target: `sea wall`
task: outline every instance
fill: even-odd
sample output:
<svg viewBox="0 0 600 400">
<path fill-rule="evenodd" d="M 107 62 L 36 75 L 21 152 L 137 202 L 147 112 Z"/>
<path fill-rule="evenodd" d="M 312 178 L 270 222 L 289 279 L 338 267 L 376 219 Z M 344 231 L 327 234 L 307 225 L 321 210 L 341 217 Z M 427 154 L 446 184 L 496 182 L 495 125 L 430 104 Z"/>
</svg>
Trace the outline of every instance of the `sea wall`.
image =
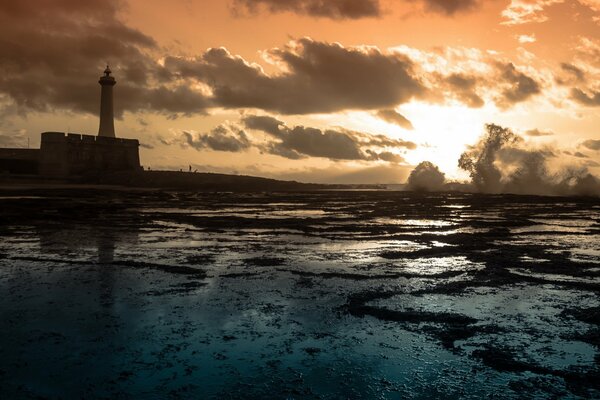
<svg viewBox="0 0 600 400">
<path fill-rule="evenodd" d="M 40 150 L 36 149 L 10 148 L 0 148 L 0 173 L 33 175 L 38 174 Z"/>
</svg>

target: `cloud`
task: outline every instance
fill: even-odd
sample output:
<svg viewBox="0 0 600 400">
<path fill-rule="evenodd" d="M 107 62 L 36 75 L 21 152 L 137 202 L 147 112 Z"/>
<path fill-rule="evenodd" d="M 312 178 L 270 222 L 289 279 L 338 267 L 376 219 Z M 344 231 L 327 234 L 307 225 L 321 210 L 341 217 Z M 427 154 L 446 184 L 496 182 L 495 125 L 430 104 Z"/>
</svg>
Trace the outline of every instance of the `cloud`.
<svg viewBox="0 0 600 400">
<path fill-rule="evenodd" d="M 260 116 L 250 115 L 243 118 L 242 122 L 247 129 L 260 130 L 275 139 L 270 140 L 262 147 L 263 151 L 291 159 L 298 159 L 306 157 L 318 157 L 336 160 L 380 161 L 395 162 L 403 162 L 403 157 L 389 150 L 401 148 L 410 149 L 416 149 L 416 144 L 398 139 L 393 139 L 383 135 L 372 135 L 340 128 L 323 130 L 315 128 L 302 126 L 288 127 L 281 121 L 269 116 Z"/>
<path fill-rule="evenodd" d="M 585 72 L 580 68 L 572 64 L 566 63 L 561 63 L 561 69 L 573 77 L 576 81 L 580 82 L 584 82 L 586 81 Z"/>
<path fill-rule="evenodd" d="M 535 69 L 516 65 L 508 59 L 490 51 L 486 52 L 476 48 L 454 47 L 439 48 L 432 51 L 424 51 L 400 45 L 396 50 L 409 55 L 416 65 L 415 69 L 422 82 L 427 88 L 426 92 L 421 98 L 431 103 L 447 104 L 451 100 L 457 101 L 471 108 L 479 108 L 492 101 L 500 108 L 507 109 L 519 103 L 530 100 L 534 95 L 542 93 L 542 84 L 551 73 L 549 69 Z"/>
<path fill-rule="evenodd" d="M 370 46 L 346 46 L 303 38 L 263 52 L 266 61 L 273 66 L 268 70 L 222 48 L 212 48 L 194 57 L 162 56 L 161 51 L 154 39 L 126 25 L 120 18 L 123 2 L 116 0 L 92 0 L 78 3 L 73 0 L 41 1 L 25 0 L 17 5 L 0 2 L 0 49 L 0 70 L 0 96 L 5 95 L 18 112 L 64 110 L 80 113 L 98 114 L 99 88 L 95 83 L 106 61 L 110 62 L 118 83 L 115 89 L 115 112 L 118 118 L 126 112 L 144 111 L 162 113 L 169 116 L 205 114 L 208 110 L 216 108 L 234 109 L 247 108 L 287 115 L 297 115 L 358 110 L 372 111 L 391 110 L 414 99 L 440 101 L 446 97 L 455 98 L 471 107 L 483 106 L 482 92 L 487 88 L 484 75 L 454 72 L 444 79 L 434 79 L 427 63 L 395 50 L 383 50 Z M 502 101 L 505 107 L 526 98 L 530 78 L 519 72 L 512 75 L 514 90 L 508 88 Z M 451 2 L 450 9 L 457 10 L 471 2 Z M 408 129 L 410 124 L 397 115 L 394 122 Z M 342 3 L 324 2 L 329 7 Z M 387 112 L 388 122 L 393 115 Z"/>
<path fill-rule="evenodd" d="M 281 73 L 267 74 L 259 65 L 247 63 L 242 57 L 232 55 L 225 48 L 214 48 L 193 59 L 170 57 L 165 58 L 165 66 L 183 79 L 196 79 L 208 85 L 212 91 L 211 101 L 217 106 L 228 108 L 256 108 L 284 114 L 299 114 L 322 113 L 353 109 L 379 109 L 393 107 L 425 94 L 425 88 L 413 72 L 413 62 L 406 56 L 396 53 L 385 53 L 374 47 L 345 47 L 336 43 L 317 42 L 307 37 L 291 42 L 283 48 L 267 51 L 267 57 L 281 68 Z"/>
<path fill-rule="evenodd" d="M 66 0 L 46 1 L 24 0 L 16 2 L 0 2 L 0 67 L 0 93 L 7 94 L 23 114 L 29 111 L 50 111 L 57 108 L 71 111 L 97 114 L 100 90 L 96 83 L 106 63 L 110 62 L 118 83 L 115 89 L 115 114 L 120 117 L 124 111 L 148 110 L 169 113 L 183 113 L 202 112 L 208 104 L 201 94 L 190 89 L 188 85 L 161 78 L 167 73 L 151 55 L 159 49 L 154 39 L 126 25 L 118 16 L 124 2 L 116 0 L 88 0 L 84 1 Z"/>
<path fill-rule="evenodd" d="M 312 157 L 324 158 L 336 161 L 384 161 L 390 163 L 404 163 L 404 158 L 396 152 L 400 149 L 416 149 L 416 143 L 392 138 L 382 135 L 376 135 L 339 128 L 325 130 L 303 126 L 288 127 L 284 122 L 270 116 L 246 115 L 241 119 L 240 123 L 225 123 L 218 126 L 207 133 L 197 133 L 193 131 L 184 131 L 169 138 L 158 137 L 158 141 L 164 145 L 179 145 L 200 150 L 206 150 L 233 152 L 242 152 L 253 148 L 262 152 L 294 160 Z M 266 137 L 247 134 L 243 128 L 264 133 Z"/>
<path fill-rule="evenodd" d="M 210 149 L 210 150 L 228 152 L 238 152 L 246 150 L 251 147 L 251 143 L 246 134 L 243 130 L 236 129 L 231 126 L 221 124 L 208 133 L 201 134 L 185 131 L 183 133 L 184 138 L 187 145 L 197 150 Z"/>
<path fill-rule="evenodd" d="M 419 164 L 410 174 L 407 181 L 407 189 L 415 191 L 438 191 L 442 190 L 445 182 L 445 176 L 436 165 L 428 161 L 424 161 Z"/>
<path fill-rule="evenodd" d="M 474 76 L 469 76 L 463 73 L 453 73 L 446 77 L 445 81 L 448 85 L 453 95 L 460 101 L 472 108 L 478 108 L 484 106 L 484 101 L 477 93 L 477 84 L 479 83 L 479 79 Z"/>
<path fill-rule="evenodd" d="M 238 13 L 240 9 L 251 12 L 256 12 L 262 8 L 272 13 L 285 12 L 292 12 L 317 17 L 322 17 L 334 19 L 355 19 L 381 16 L 381 9 L 379 0 L 234 0 L 232 5 L 234 12 Z"/>
<path fill-rule="evenodd" d="M 515 25 L 529 23 L 539 23 L 547 21 L 548 18 L 544 11 L 548 7 L 554 4 L 562 3 L 565 0 L 512 0 L 508 6 L 502 13 L 504 20 L 501 24 L 510 25 Z"/>
<path fill-rule="evenodd" d="M 367 158 L 361 150 L 359 144 L 349 132 L 330 130 L 322 131 L 318 129 L 300 126 L 296 126 L 290 130 L 282 137 L 282 141 L 277 144 L 279 146 L 297 153 L 314 157 L 321 157 L 340 160 L 362 160 Z"/>
<path fill-rule="evenodd" d="M 243 118 L 243 122 L 247 129 L 251 129 L 263 131 L 271 135 L 279 138 L 285 134 L 280 130 L 280 126 L 281 128 L 286 129 L 284 122 L 270 116 L 266 116 L 248 115 Z"/>
<path fill-rule="evenodd" d="M 585 37 L 581 36 L 583 37 L 579 37 L 574 48 L 578 59 L 596 68 L 600 68 L 600 39 L 594 39 L 589 37 Z"/>
<path fill-rule="evenodd" d="M 213 48 L 194 58 L 165 57 L 165 67 L 176 79 L 205 86 L 206 100 L 212 107 L 235 108 L 253 108 L 281 114 L 304 114 L 327 113 L 351 110 L 389 110 L 415 99 L 439 101 L 452 97 L 474 109 L 485 105 L 481 93 L 494 98 L 501 107 L 506 108 L 524 101 L 541 92 L 541 86 L 535 79 L 518 69 L 513 63 L 506 61 L 501 62 L 466 49 L 450 50 L 444 55 L 414 51 L 398 49 L 383 51 L 370 46 L 346 47 L 338 43 L 319 42 L 307 37 L 290 42 L 281 48 L 274 48 L 263 53 L 267 62 L 278 67 L 276 71 L 268 73 L 258 64 L 251 63 L 223 48 Z M 439 75 L 436 64 L 456 64 L 446 76 Z"/>
<path fill-rule="evenodd" d="M 548 21 L 549 17 L 546 10 L 553 5 L 565 3 L 565 0 L 512 0 L 507 7 L 502 13 L 503 20 L 502 24 L 509 25 L 516 25 L 530 23 L 540 23 Z M 577 3 L 588 8 L 591 12 L 591 19 L 596 22 L 600 22 L 600 2 L 597 0 L 577 0 Z"/>
<path fill-rule="evenodd" d="M 538 129 L 532 129 L 524 132 L 525 135 L 535 137 L 551 136 L 554 135 L 554 132 L 550 131 L 542 131 Z"/>
<path fill-rule="evenodd" d="M 600 140 L 598 140 L 590 139 L 583 142 L 581 145 L 582 146 L 591 150 L 595 150 L 596 151 L 600 150 Z"/>
<path fill-rule="evenodd" d="M 127 106 L 127 111 L 133 112 L 148 110 L 174 114 L 180 113 L 185 115 L 200 114 L 206 114 L 206 109 L 211 106 L 209 100 L 201 93 L 184 84 L 179 85 L 150 87 L 144 88 L 138 87 L 126 86 L 113 89 L 119 93 L 115 95 L 115 108 L 123 110 L 118 105 L 124 102 Z M 96 99 L 96 108 L 99 100 Z"/>
<path fill-rule="evenodd" d="M 536 42 L 536 38 L 535 34 L 531 34 L 533 35 L 519 35 L 517 38 L 519 42 L 520 43 L 524 44 L 528 43 L 532 43 Z"/>
<path fill-rule="evenodd" d="M 586 160 L 584 164 L 585 166 L 593 168 L 598 167 L 600 167 L 600 163 L 594 160 Z"/>
<path fill-rule="evenodd" d="M 391 123 L 408 130 L 413 130 L 414 128 L 411 122 L 405 117 L 399 113 L 392 109 L 387 109 L 383 110 L 379 110 L 376 114 L 378 117 L 387 122 Z"/>
<path fill-rule="evenodd" d="M 262 52 L 270 67 L 266 69 L 222 48 L 212 48 L 194 57 L 161 56 L 161 50 L 154 39 L 127 25 L 120 17 L 123 3 L 117 0 L 92 0 L 79 3 L 73 0 L 41 1 L 25 0 L 17 5 L 0 2 L 0 59 L 0 96 L 6 95 L 20 112 L 64 110 L 97 115 L 99 91 L 96 82 L 106 60 L 110 62 L 118 83 L 115 89 L 115 111 L 118 118 L 126 112 L 157 112 L 170 116 L 203 114 L 214 108 L 239 109 L 258 109 L 282 115 L 298 115 L 356 110 L 371 111 L 383 119 L 408 129 L 413 125 L 394 109 L 415 99 L 433 102 L 455 99 L 470 107 L 482 107 L 486 99 L 494 99 L 504 109 L 525 100 L 542 91 L 537 79 L 506 61 L 499 63 L 471 49 L 453 49 L 438 57 L 452 68 L 432 67 L 427 59 L 420 59 L 412 53 L 404 54 L 396 49 L 383 50 L 370 46 L 349 46 L 303 38 Z M 449 10 L 465 10 L 474 5 L 474 1 L 444 1 Z M 278 2 L 282 7 L 308 3 L 299 0 L 292 2 Z M 588 103 L 596 101 L 591 96 L 577 98 Z M 259 8 L 278 5 L 260 1 Z M 322 2 L 333 8 L 339 2 Z M 591 44 L 580 42 L 590 53 Z M 432 7 L 441 2 L 429 1 Z M 438 71 L 447 71 L 444 77 Z"/>
<path fill-rule="evenodd" d="M 256 13 L 263 11 L 274 13 L 290 12 L 301 15 L 334 19 L 336 20 L 345 19 L 378 18 L 384 14 L 380 0 L 232 0 L 232 10 L 235 15 L 245 12 Z M 475 9 L 482 2 L 479 0 L 402 0 L 408 4 L 417 1 L 423 5 L 425 11 L 450 16 Z"/>
<path fill-rule="evenodd" d="M 19 129 L 13 131 L 9 133 L 0 133 L 0 148 L 26 148 L 28 143 L 25 129 Z"/>
<path fill-rule="evenodd" d="M 518 71 L 512 63 L 498 63 L 497 66 L 501 73 L 501 78 L 506 86 L 502 91 L 498 102 L 500 106 L 505 107 L 528 100 L 532 96 L 541 92 L 540 84 L 533 79 L 522 72 Z"/>
<path fill-rule="evenodd" d="M 385 161 L 391 163 L 396 163 L 396 164 L 405 162 L 405 158 L 400 155 L 389 151 L 376 152 L 372 150 L 367 149 L 366 152 L 368 155 L 370 160 L 378 160 Z"/>
<path fill-rule="evenodd" d="M 457 13 L 469 11 L 475 8 L 479 5 L 479 0 L 423 0 L 426 9 L 430 11 L 439 13 L 444 14 L 449 16 Z"/>
<path fill-rule="evenodd" d="M 583 153 L 578 151 L 574 152 L 567 151 L 563 151 L 563 154 L 575 157 L 577 158 L 586 159 L 590 158 L 589 156 Z"/>
<path fill-rule="evenodd" d="M 573 88 L 571 91 L 571 97 L 577 102 L 583 105 L 588 106 L 595 107 L 600 106 L 600 91 L 595 91 L 591 90 L 587 93 L 577 88 Z"/>
</svg>

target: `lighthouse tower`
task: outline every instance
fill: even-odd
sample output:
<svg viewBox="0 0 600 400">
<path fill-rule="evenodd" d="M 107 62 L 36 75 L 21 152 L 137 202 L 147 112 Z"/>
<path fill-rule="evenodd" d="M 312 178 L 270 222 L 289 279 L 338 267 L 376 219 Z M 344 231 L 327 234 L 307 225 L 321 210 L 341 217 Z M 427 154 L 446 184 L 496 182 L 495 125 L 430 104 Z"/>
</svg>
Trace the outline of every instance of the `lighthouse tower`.
<svg viewBox="0 0 600 400">
<path fill-rule="evenodd" d="M 104 71 L 104 76 L 100 77 L 99 82 L 101 86 L 101 97 L 100 120 L 98 136 L 109 137 L 116 138 L 114 127 L 113 110 L 113 87 L 116 83 L 115 77 L 110 76 L 111 71 L 108 65 Z"/>
</svg>

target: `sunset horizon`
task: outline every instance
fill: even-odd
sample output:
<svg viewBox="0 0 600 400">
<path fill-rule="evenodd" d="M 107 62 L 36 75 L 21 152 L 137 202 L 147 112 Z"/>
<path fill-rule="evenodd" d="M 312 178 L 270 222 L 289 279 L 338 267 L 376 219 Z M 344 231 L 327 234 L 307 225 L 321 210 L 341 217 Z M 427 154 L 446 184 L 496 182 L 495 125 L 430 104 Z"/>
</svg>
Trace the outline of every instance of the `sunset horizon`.
<svg viewBox="0 0 600 400">
<path fill-rule="evenodd" d="M 403 184 L 417 164 L 431 161 L 449 181 L 470 182 L 469 174 L 458 166 L 460 156 L 484 136 L 486 123 L 509 129 L 522 139 L 511 150 L 541 154 L 548 177 L 559 179 L 574 172 L 600 176 L 599 96 L 600 4 L 593 0 L 500 1 L 480 2 L 474 0 L 364 1 L 317 1 L 233 0 L 216 4 L 198 1 L 164 3 L 157 1 L 94 1 L 83 4 L 64 0 L 14 3 L 4 2 L 0 7 L 4 75 L 0 80 L 0 147 L 39 147 L 40 131 L 96 133 L 99 89 L 93 83 L 108 63 L 115 77 L 115 125 L 118 136 L 139 139 L 141 164 L 153 170 L 184 170 L 250 175 L 318 183 L 366 183 Z M 496 161 L 506 180 L 523 165 L 523 160 L 500 155 Z"/>
</svg>

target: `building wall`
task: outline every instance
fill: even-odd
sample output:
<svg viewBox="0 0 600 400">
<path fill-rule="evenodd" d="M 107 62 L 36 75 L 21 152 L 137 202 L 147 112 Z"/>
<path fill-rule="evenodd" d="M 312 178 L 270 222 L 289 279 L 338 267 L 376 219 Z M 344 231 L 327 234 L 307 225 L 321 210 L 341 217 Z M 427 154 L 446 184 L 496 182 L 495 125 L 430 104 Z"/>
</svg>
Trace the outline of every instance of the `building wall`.
<svg viewBox="0 0 600 400">
<path fill-rule="evenodd" d="M 0 173 L 21 174 L 29 174 L 33 175 L 38 174 L 40 150 L 38 149 L 20 149 L 0 148 Z"/>
<path fill-rule="evenodd" d="M 141 169 L 139 157 L 139 140 L 106 137 L 57 132 L 43 132 L 41 138 L 40 161 L 40 174 L 45 176 L 62 177 L 68 177 L 92 175 L 121 171 L 135 171 Z"/>
</svg>

